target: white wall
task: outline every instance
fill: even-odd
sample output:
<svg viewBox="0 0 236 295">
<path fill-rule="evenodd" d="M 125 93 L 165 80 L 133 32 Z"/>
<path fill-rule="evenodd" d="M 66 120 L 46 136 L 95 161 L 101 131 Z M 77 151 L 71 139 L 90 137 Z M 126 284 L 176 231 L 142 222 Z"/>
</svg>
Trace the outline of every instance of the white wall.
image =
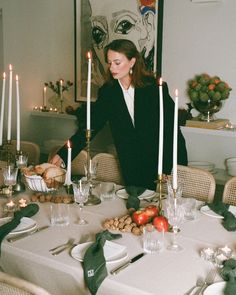
<svg viewBox="0 0 236 295">
<path fill-rule="evenodd" d="M 55 81 L 61 78 L 68 80 L 74 81 L 74 29 L 73 0 L 41 0 L 37 1 L 29 0 L 0 0 L 0 8 L 2 8 L 3 17 L 4 61 L 4 68 L 7 73 L 10 62 L 14 67 L 13 71 L 19 75 L 20 83 L 20 95 L 22 106 L 22 139 L 36 138 L 38 130 L 32 130 L 30 124 L 31 122 L 29 113 L 35 105 L 42 105 L 43 97 L 43 90 L 44 82 L 51 81 Z M 74 103 L 73 96 L 73 89 L 67 95 L 71 98 L 72 104 Z M 15 135 L 15 130 L 13 130 L 13 139 Z M 15 126 L 14 120 L 11 126 Z M 47 94 L 52 95 L 52 92 Z"/>
<path fill-rule="evenodd" d="M 6 71 L 9 63 L 13 64 L 15 71 L 20 75 L 20 91 L 22 103 L 22 139 L 37 139 L 38 130 L 34 130 L 29 112 L 32 110 L 33 106 L 42 104 L 42 95 L 43 83 L 50 80 L 54 81 L 61 77 L 74 81 L 74 49 L 74 35 L 73 0 L 0 0 L 0 7 L 3 11 L 4 66 Z M 234 34 L 236 22 L 235 16 L 236 6 L 236 0 L 223 0 L 217 3 L 197 4 L 189 0 L 164 0 L 163 64 L 163 78 L 168 82 L 170 90 L 173 96 L 174 89 L 178 87 L 180 94 L 180 104 L 184 106 L 188 99 L 186 93 L 187 81 L 196 74 L 206 72 L 212 75 L 217 75 L 230 84 L 233 89 L 223 108 L 218 114 L 218 118 L 227 118 L 236 123 L 235 111 L 236 107 L 235 91 L 236 87 L 236 40 Z M 67 93 L 73 102 L 73 91 Z"/>
<path fill-rule="evenodd" d="M 180 101 L 182 105 L 189 101 L 185 92 L 187 87 L 186 82 L 196 74 L 206 72 L 212 75 L 218 75 L 233 88 L 221 111 L 215 115 L 219 118 L 225 118 L 229 119 L 236 124 L 236 118 L 235 114 L 236 106 L 236 78 L 236 41 L 235 34 L 236 20 L 235 16 L 236 8 L 236 0 L 223 0 L 219 2 L 203 3 L 194 3 L 190 0 L 164 0 L 164 21 L 163 44 L 163 77 L 169 84 L 170 91 L 174 92 L 174 88 L 178 88 L 180 93 Z"/>
</svg>

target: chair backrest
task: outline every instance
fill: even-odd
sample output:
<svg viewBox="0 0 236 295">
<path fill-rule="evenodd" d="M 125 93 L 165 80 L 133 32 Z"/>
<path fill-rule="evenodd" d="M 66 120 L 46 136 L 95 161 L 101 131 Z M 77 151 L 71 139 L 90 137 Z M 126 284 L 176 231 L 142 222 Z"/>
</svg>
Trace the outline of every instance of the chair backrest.
<svg viewBox="0 0 236 295">
<path fill-rule="evenodd" d="M 235 205 L 236 207 L 236 177 L 232 177 L 231 179 L 227 181 L 224 187 L 222 200 L 223 202 L 231 205 Z"/>
<path fill-rule="evenodd" d="M 3 272 L 0 272 L 0 294 L 9 295 L 49 295 L 51 294 L 44 289 L 36 285 L 24 280 L 10 275 Z"/>
<path fill-rule="evenodd" d="M 32 164 L 35 165 L 39 163 L 40 155 L 40 150 L 39 146 L 35 143 L 28 141 L 22 141 L 20 142 L 21 146 L 21 150 L 26 153 L 28 154 L 28 164 Z M 16 140 L 12 140 L 11 143 L 12 143 L 11 148 L 11 152 L 15 153 L 16 151 Z"/>
<path fill-rule="evenodd" d="M 73 159 L 73 160 L 71 164 L 71 171 L 72 175 L 85 175 L 84 166 L 87 162 L 87 151 L 83 150 Z M 48 159 L 48 161 L 54 156 L 61 147 L 62 146 L 57 146 L 53 147 L 49 154 Z"/>
<path fill-rule="evenodd" d="M 178 181 L 181 183 L 183 187 L 183 191 L 182 196 L 185 197 L 194 198 L 198 200 L 208 202 L 213 202 L 216 187 L 216 183 L 214 178 L 212 174 L 209 172 L 205 170 L 197 168 L 194 168 L 186 166 L 178 165 L 177 169 Z"/>
<path fill-rule="evenodd" d="M 124 182 L 121 171 L 120 166 L 118 159 L 115 155 L 107 153 L 97 153 L 92 159 L 93 162 L 97 162 L 98 163 L 97 170 L 97 179 L 101 181 L 108 181 L 113 182 L 117 184 L 124 184 Z"/>
</svg>

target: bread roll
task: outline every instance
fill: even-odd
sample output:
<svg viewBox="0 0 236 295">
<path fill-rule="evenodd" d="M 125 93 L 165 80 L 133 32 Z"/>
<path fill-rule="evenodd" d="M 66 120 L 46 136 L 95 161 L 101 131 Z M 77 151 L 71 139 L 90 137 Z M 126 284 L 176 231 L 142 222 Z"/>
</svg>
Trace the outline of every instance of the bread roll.
<svg viewBox="0 0 236 295">
<path fill-rule="evenodd" d="M 54 179 L 56 181 L 61 183 L 65 181 L 65 170 L 64 170 L 59 167 L 55 166 L 53 167 L 47 168 L 43 174 L 43 177 L 46 181 L 50 179 Z"/>
<path fill-rule="evenodd" d="M 34 168 L 34 169 L 36 173 L 36 174 L 41 175 L 43 175 L 47 169 L 52 168 L 57 168 L 57 166 L 53 164 L 47 163 L 43 163 L 39 165 L 36 165 Z"/>
</svg>

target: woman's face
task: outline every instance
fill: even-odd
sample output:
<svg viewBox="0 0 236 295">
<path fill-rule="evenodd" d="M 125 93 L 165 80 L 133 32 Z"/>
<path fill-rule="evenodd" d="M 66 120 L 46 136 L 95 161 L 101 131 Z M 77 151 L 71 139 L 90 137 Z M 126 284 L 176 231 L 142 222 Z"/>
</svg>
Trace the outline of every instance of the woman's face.
<svg viewBox="0 0 236 295">
<path fill-rule="evenodd" d="M 123 54 L 112 50 L 108 50 L 107 55 L 108 66 L 112 76 L 113 76 L 114 79 L 118 79 L 122 81 L 124 81 L 129 78 L 129 73 L 131 66 L 132 68 L 135 62 L 135 58 L 133 58 L 130 60 Z"/>
<path fill-rule="evenodd" d="M 139 10 L 138 4 L 138 0 L 121 0 L 113 1 L 111 6 L 111 0 L 102 0 L 98 6 L 98 0 L 90 0 L 92 14 L 91 18 L 93 46 L 97 56 L 104 68 L 106 64 L 104 58 L 103 50 L 106 45 L 115 39 L 127 39 L 132 40 L 135 44 L 139 52 L 143 52 L 144 57 L 148 55 L 153 46 L 154 41 L 151 40 L 150 39 L 150 30 L 155 28 L 148 28 Z M 153 43 L 149 45 L 148 44 L 150 41 Z"/>
</svg>

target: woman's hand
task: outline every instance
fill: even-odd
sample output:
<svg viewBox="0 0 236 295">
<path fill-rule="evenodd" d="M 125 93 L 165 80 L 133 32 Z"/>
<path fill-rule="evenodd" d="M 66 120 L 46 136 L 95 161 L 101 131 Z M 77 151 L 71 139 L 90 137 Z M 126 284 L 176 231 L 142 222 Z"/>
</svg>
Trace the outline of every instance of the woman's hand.
<svg viewBox="0 0 236 295">
<path fill-rule="evenodd" d="M 50 163 L 55 165 L 59 167 L 62 167 L 60 166 L 64 165 L 64 163 L 61 157 L 57 154 L 51 158 L 49 162 Z"/>
</svg>

